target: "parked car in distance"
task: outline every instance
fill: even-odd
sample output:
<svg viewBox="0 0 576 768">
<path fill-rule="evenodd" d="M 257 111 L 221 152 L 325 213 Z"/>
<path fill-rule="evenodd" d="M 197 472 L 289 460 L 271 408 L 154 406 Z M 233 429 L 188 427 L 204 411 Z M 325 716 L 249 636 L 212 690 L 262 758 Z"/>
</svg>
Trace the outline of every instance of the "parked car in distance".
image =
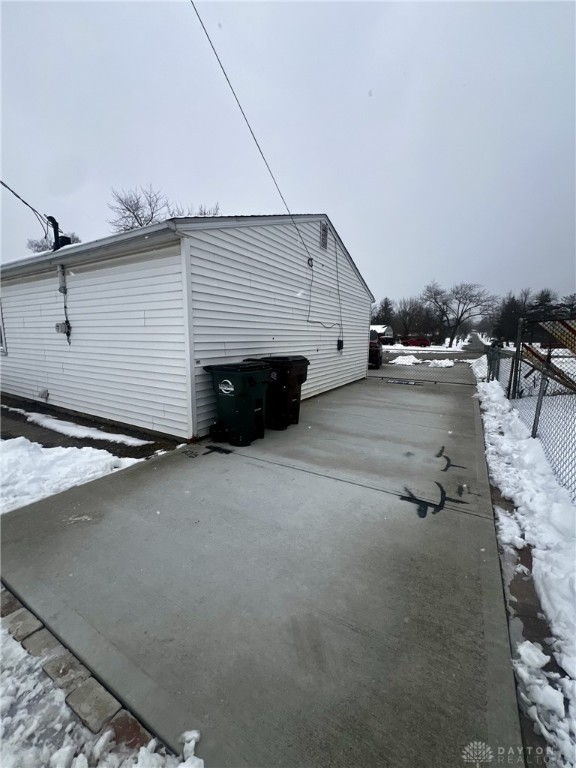
<svg viewBox="0 0 576 768">
<path fill-rule="evenodd" d="M 393 345 L 397 342 L 394 336 L 388 336 L 379 334 L 379 338 L 382 345 Z"/>
<path fill-rule="evenodd" d="M 369 345 L 368 366 L 378 369 L 381 367 L 383 358 L 382 351 L 382 346 L 377 331 L 371 330 L 370 333 Z"/>
<path fill-rule="evenodd" d="M 406 337 L 401 340 L 401 344 L 404 346 L 412 346 L 427 347 L 431 345 L 430 339 L 424 336 L 415 336 L 411 337 Z"/>
</svg>

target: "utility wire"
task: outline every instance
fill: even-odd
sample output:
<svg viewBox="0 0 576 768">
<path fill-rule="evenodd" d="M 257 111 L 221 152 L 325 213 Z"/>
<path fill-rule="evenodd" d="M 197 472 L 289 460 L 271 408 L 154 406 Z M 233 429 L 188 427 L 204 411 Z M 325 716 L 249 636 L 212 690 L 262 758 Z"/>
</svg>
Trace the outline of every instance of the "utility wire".
<svg viewBox="0 0 576 768">
<path fill-rule="evenodd" d="M 0 180 L 0 184 L 9 191 L 26 206 L 31 209 L 41 226 L 43 230 L 45 237 L 48 238 L 48 227 L 52 225 L 46 215 L 40 213 L 11 188 L 4 181 Z M 58 232 L 62 233 L 61 226 L 57 225 Z"/>
<path fill-rule="evenodd" d="M 3 181 L 0 179 L 0 184 L 10 192 L 25 205 L 30 208 L 38 220 L 42 227 L 46 237 L 47 237 L 47 220 L 45 216 L 41 214 Z"/>
<path fill-rule="evenodd" d="M 306 322 L 313 324 L 317 324 L 328 329 L 339 326 L 341 334 L 343 333 L 342 316 L 342 311 L 339 287 L 339 282 L 338 285 L 338 293 L 340 313 L 340 322 L 328 324 L 321 321 L 313 320 L 310 319 L 312 308 L 312 299 L 314 279 L 314 270 L 312 270 L 309 288 L 308 310 Z M 337 281 L 338 279 L 338 272 L 337 253 L 336 255 L 336 259 Z"/>
<path fill-rule="evenodd" d="M 37 214 L 35 212 L 34 216 L 35 215 L 38 221 L 42 228 L 46 241 L 48 238 L 48 228 L 41 217 Z"/>
<path fill-rule="evenodd" d="M 196 14 L 226 80 L 249 130 L 270 175 L 297 232 L 309 258 L 312 258 L 304 240 L 276 179 L 267 160 L 253 130 L 221 60 L 193 0 L 189 0 Z"/>
<path fill-rule="evenodd" d="M 339 289 L 339 280 L 337 275 L 338 287 L 338 292 L 340 307 L 340 322 L 328 324 L 310 319 L 312 299 L 312 292 L 314 277 L 313 261 L 312 257 L 287 203 L 283 194 L 259 143 L 227 73 L 200 15 L 196 6 L 194 0 L 189 0 L 192 6 L 209 43 L 241 113 L 260 154 L 263 160 L 296 231 L 308 256 L 308 263 L 311 269 L 311 278 L 309 292 L 309 301 L 307 321 L 312 324 L 318 324 L 326 328 L 331 328 L 336 326 L 340 326 L 340 332 L 343 333 L 342 320 L 342 310 Z M 339 269 L 337 263 L 335 268 Z"/>
</svg>

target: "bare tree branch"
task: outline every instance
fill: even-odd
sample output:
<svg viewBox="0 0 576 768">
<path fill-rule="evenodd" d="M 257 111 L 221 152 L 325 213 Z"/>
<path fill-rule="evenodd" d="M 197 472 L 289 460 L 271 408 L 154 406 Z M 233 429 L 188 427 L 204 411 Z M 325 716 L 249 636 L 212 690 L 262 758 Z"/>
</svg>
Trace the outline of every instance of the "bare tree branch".
<svg viewBox="0 0 576 768">
<path fill-rule="evenodd" d="M 142 187 L 126 190 L 120 190 L 112 189 L 112 201 L 107 205 L 116 216 L 108 221 L 114 232 L 126 232 L 147 225 L 161 222 L 168 218 L 173 218 L 191 216 L 216 216 L 219 212 L 219 206 L 217 202 L 211 209 L 201 205 L 196 213 L 193 206 L 185 207 L 177 203 L 173 203 L 159 190 L 154 189 L 151 184 L 147 187 Z"/>
<path fill-rule="evenodd" d="M 428 333 L 435 327 L 435 319 L 432 313 L 420 297 L 403 298 L 397 302 L 394 316 L 395 330 L 396 334 L 401 337 L 405 337 L 415 333 Z"/>
<path fill-rule="evenodd" d="M 39 253 L 52 250 L 54 243 L 51 237 L 45 237 L 38 239 L 31 238 L 27 240 L 27 249 L 35 253 Z M 70 238 L 72 244 L 81 242 L 81 240 L 75 232 L 70 232 L 66 233 L 60 233 Z"/>
<path fill-rule="evenodd" d="M 460 329 L 474 318 L 483 316 L 494 310 L 498 298 L 490 294 L 479 284 L 465 283 L 458 283 L 448 290 L 441 287 L 435 280 L 425 287 L 422 296 L 423 301 L 437 312 L 449 336 L 449 344 L 452 348 L 454 340 Z"/>
</svg>

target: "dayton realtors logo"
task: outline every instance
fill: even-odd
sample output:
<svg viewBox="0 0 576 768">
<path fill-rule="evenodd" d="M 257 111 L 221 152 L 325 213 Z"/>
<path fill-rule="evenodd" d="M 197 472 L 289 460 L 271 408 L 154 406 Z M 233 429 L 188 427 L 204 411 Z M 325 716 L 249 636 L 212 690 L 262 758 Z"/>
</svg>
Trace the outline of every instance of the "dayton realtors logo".
<svg viewBox="0 0 576 768">
<path fill-rule="evenodd" d="M 488 745 L 483 742 L 475 741 L 470 743 L 463 749 L 462 756 L 463 762 L 473 764 L 477 768 L 481 768 L 482 764 L 490 763 L 493 761 L 494 757 L 492 750 Z"/>
<path fill-rule="evenodd" d="M 487 764 L 492 763 L 499 765 L 515 765 L 530 768 L 534 766 L 546 766 L 553 762 L 555 752 L 549 747 L 506 747 L 498 746 L 494 751 L 486 742 L 474 741 L 466 745 L 461 753 L 463 762 L 472 765 L 476 768 L 481 768 Z"/>
</svg>

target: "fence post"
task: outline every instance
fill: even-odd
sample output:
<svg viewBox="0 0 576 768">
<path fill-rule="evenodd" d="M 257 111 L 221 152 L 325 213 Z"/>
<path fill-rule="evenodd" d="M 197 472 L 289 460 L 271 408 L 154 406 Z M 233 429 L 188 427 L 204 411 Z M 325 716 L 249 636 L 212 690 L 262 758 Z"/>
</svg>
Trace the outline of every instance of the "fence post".
<svg viewBox="0 0 576 768">
<path fill-rule="evenodd" d="M 506 397 L 511 400 L 512 385 L 514 377 L 515 366 L 516 362 L 515 355 L 511 360 L 509 376 L 508 382 L 506 390 Z"/>
<path fill-rule="evenodd" d="M 493 380 L 494 356 L 494 348 L 488 348 L 486 352 L 487 362 L 487 381 L 489 382 Z"/>
<path fill-rule="evenodd" d="M 531 435 L 533 439 L 537 436 L 538 428 L 542 405 L 543 400 L 548 384 L 549 380 L 547 374 L 542 372 L 540 385 L 536 407 L 532 429 Z"/>
<path fill-rule="evenodd" d="M 519 318 L 516 342 L 516 349 L 513 364 L 511 368 L 511 375 L 507 394 L 509 399 L 516 399 L 518 391 L 518 384 L 520 372 L 521 352 L 524 318 Z"/>
</svg>

